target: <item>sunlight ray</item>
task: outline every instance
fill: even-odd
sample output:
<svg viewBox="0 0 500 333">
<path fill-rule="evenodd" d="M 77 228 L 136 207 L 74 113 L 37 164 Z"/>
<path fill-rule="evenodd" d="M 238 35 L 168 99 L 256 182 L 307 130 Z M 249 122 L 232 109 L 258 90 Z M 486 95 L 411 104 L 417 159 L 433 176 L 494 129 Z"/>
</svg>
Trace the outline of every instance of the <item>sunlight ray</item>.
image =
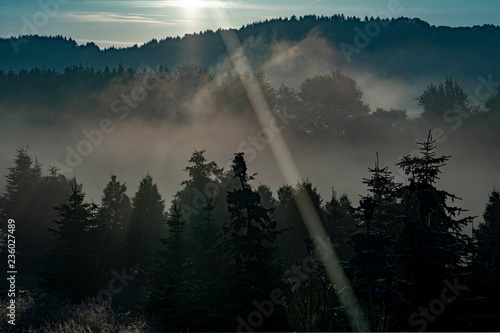
<svg viewBox="0 0 500 333">
<path fill-rule="evenodd" d="M 300 214 L 305 222 L 307 230 L 314 240 L 314 244 L 318 253 L 328 255 L 319 255 L 332 284 L 337 286 L 339 302 L 344 306 L 351 328 L 355 331 L 368 331 L 368 326 L 358 301 L 352 290 L 350 283 L 338 261 L 338 257 L 317 213 L 309 196 L 300 196 L 296 201 Z M 270 147 L 283 176 L 288 184 L 294 184 L 302 180 L 300 173 L 286 142 L 279 131 L 270 143 Z M 276 120 L 259 85 L 254 80 L 241 80 L 259 122 L 262 128 L 267 128 L 271 122 Z M 220 33 L 236 72 L 240 75 L 253 72 L 249 62 L 245 55 L 239 39 L 234 31 L 230 30 Z M 230 21 L 223 9 L 215 9 L 211 11 L 214 18 L 225 25 L 230 26 Z"/>
</svg>

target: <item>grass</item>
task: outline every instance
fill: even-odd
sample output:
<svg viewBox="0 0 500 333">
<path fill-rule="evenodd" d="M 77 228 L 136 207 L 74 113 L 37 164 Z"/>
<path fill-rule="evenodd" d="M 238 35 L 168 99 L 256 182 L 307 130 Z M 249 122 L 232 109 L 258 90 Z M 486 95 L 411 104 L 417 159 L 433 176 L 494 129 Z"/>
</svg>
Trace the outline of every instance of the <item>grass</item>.
<svg viewBox="0 0 500 333">
<path fill-rule="evenodd" d="M 85 333 L 89 332 L 116 333 L 126 333 L 130 332 L 139 333 L 160 332 L 164 330 L 159 323 L 145 316 L 138 311 L 121 312 L 120 309 L 115 309 L 108 304 L 102 304 L 93 299 L 88 299 L 78 303 L 72 302 L 62 294 L 58 293 L 33 292 L 23 291 L 16 297 L 16 326 L 11 326 L 6 320 L 8 299 L 1 299 L 0 304 L 0 332 L 54 333 Z"/>
</svg>

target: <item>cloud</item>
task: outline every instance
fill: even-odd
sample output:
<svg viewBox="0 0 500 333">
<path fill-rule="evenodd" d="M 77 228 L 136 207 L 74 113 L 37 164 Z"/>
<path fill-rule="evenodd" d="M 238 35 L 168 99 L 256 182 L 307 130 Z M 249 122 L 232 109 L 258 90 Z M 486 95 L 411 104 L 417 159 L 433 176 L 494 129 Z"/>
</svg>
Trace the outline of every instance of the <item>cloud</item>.
<svg viewBox="0 0 500 333">
<path fill-rule="evenodd" d="M 316 31 L 312 31 L 306 38 L 298 42 L 282 41 L 271 45 L 270 50 L 270 56 L 262 65 L 262 70 L 269 78 L 274 85 L 282 83 L 287 85 L 296 86 L 307 78 L 316 75 L 322 75 L 329 72 L 338 67 L 337 55 L 333 47 L 330 42 Z"/>
<path fill-rule="evenodd" d="M 104 22 L 108 23 L 112 22 L 117 23 L 146 23 L 158 25 L 171 25 L 176 23 L 176 20 L 160 20 L 148 15 L 122 14 L 113 13 L 109 12 L 68 12 L 64 13 L 60 13 L 61 17 L 69 19 L 73 21 L 88 22 Z"/>
<path fill-rule="evenodd" d="M 200 0 L 196 2 L 196 8 L 229 9 L 263 10 L 284 11 L 282 10 L 288 10 L 286 11 L 297 9 L 316 4 L 321 0 L 314 1 L 305 5 L 290 5 L 260 4 L 248 3 L 241 1 L 218 1 Z M 128 6 L 138 8 L 185 8 L 192 5 L 189 1 L 181 0 L 144 1 L 134 1 L 120 0 L 118 1 L 99 1 L 98 3 L 102 5 L 115 5 Z"/>
</svg>

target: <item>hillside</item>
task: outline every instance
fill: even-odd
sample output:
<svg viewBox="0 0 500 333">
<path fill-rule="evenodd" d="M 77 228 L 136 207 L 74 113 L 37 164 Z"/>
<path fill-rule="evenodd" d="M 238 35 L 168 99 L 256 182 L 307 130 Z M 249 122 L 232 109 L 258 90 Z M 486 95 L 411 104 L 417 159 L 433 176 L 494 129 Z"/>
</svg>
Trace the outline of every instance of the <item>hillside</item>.
<svg viewBox="0 0 500 333">
<path fill-rule="evenodd" d="M 401 72 L 412 78 L 454 76 L 465 81 L 473 80 L 479 75 L 485 76 L 499 71 L 497 56 L 500 50 L 500 27 L 489 25 L 456 28 L 431 26 L 427 22 L 414 18 L 383 19 L 346 17 L 339 15 L 328 17 L 311 16 L 273 19 L 247 25 L 235 30 L 255 71 L 268 68 L 273 64 L 272 58 L 284 51 L 286 61 L 299 61 L 295 57 L 315 63 L 325 62 L 347 73 L 378 72 L 382 73 Z M 120 62 L 126 67 L 138 68 L 142 65 L 154 67 L 160 64 L 172 68 L 181 63 L 191 63 L 217 70 L 225 70 L 224 59 L 228 56 L 221 35 L 229 31 L 220 29 L 215 32 L 210 30 L 181 37 L 168 37 L 159 41 L 153 39 L 139 47 L 99 49 L 94 43 L 79 45 L 73 39 L 60 36 L 54 37 L 26 36 L 15 39 L 0 39 L 0 70 L 6 71 L 37 67 L 54 68 L 61 70 L 70 65 L 81 64 L 98 68 L 117 67 Z M 300 53 L 293 47 L 307 46 L 308 53 Z"/>
</svg>

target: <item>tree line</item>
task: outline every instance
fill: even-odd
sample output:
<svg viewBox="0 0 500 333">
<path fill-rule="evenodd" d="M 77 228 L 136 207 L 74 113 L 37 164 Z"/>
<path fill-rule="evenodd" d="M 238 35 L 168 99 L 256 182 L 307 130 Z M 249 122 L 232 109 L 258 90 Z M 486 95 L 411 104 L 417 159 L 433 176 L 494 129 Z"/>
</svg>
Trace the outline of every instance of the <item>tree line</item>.
<svg viewBox="0 0 500 333">
<path fill-rule="evenodd" d="M 475 220 L 454 203 L 459 197 L 436 186 L 442 169 L 451 156 L 436 156 L 436 141 L 429 132 L 429 136 L 417 144 L 421 154 L 403 156 L 397 165 L 408 177 L 404 183 L 396 183 L 390 171 L 376 160 L 365 183 L 368 192 L 355 204 L 345 195 L 332 194 L 326 203 L 310 181 L 280 187 L 275 194 L 266 184 L 252 185 L 256 175 L 249 171 L 243 153 L 233 154 L 231 170 L 225 170 L 205 157 L 205 151 L 194 151 L 185 169 L 188 176 L 170 204 L 164 200 L 152 175 L 145 175 L 132 198 L 127 194 L 127 186 L 114 175 L 105 186 L 100 204 L 86 201 L 83 185 L 62 175 L 52 166 L 45 175 L 39 162 L 24 148 L 18 149 L 12 166 L 8 168 L 6 187 L 0 201 L 2 221 L 16 219 L 17 265 L 20 273 L 37 277 L 39 282 L 28 287 L 61 292 L 74 301 L 90 298 L 132 309 L 139 304 L 144 312 L 162 322 L 165 330 L 218 331 L 291 331 L 348 331 L 354 328 L 346 316 L 342 295 L 349 293 L 357 297 L 367 331 L 409 330 L 462 330 L 465 324 L 473 330 L 491 330 L 498 316 L 494 309 L 500 300 L 499 242 L 500 238 L 500 195 L 497 189 L 492 190 L 485 205 L 484 222 L 469 236 L 463 230 Z M 313 246 L 319 242 L 331 243 L 351 284 L 350 290 L 340 290 L 328 280 L 321 258 L 323 254 Z M 307 232 L 299 204 L 304 195 L 310 199 L 329 238 L 320 240 Z M 106 296 L 100 292 L 117 271 L 130 278 L 130 286 L 143 293 Z"/>
<path fill-rule="evenodd" d="M 483 133 L 485 141 L 497 141 L 500 121 L 500 91 L 497 86 L 485 101 L 478 101 L 468 96 L 457 80 L 447 76 L 442 82 L 429 84 L 416 99 L 423 111 L 418 118 L 410 119 L 406 110 L 377 108 L 373 110 L 363 100 L 363 92 L 355 80 L 348 75 L 336 70 L 329 73 L 308 78 L 296 89 L 283 84 L 277 88 L 273 87 L 263 72 L 238 75 L 229 70 L 218 78 L 206 68 L 192 64 L 182 64 L 173 69 L 162 66 L 137 71 L 121 66 L 102 70 L 80 65 L 68 67 L 61 73 L 53 69 L 36 69 L 5 72 L 0 71 L 0 109 L 5 120 L 13 116 L 32 126 L 59 126 L 70 115 L 82 117 L 116 117 L 126 105 L 140 105 L 129 115 L 153 122 L 165 120 L 176 123 L 188 123 L 195 117 L 192 112 L 207 116 L 245 114 L 251 118 L 256 118 L 245 88 L 250 81 L 257 83 L 274 115 L 286 114 L 294 117 L 288 128 L 295 136 L 305 140 L 333 139 L 356 143 L 366 138 L 372 141 L 385 141 L 414 138 L 422 128 L 443 127 L 474 132 L 480 129 Z M 123 100 L 124 92 L 129 93 L 128 100 Z"/>
<path fill-rule="evenodd" d="M 237 29 L 223 29 L 199 31 L 180 37 L 167 37 L 159 40 L 153 39 L 140 46 L 136 45 L 126 48 L 114 48 L 100 49 L 92 42 L 79 45 L 72 39 L 61 36 L 21 36 L 0 40 L 0 52 L 2 59 L 0 66 L 3 70 L 40 67 L 55 67 L 59 70 L 80 63 L 103 70 L 105 66 L 117 67 L 120 62 L 125 66 L 136 68 L 143 64 L 153 66 L 159 63 L 174 67 L 184 62 L 191 62 L 215 69 L 220 60 L 229 57 L 223 41 L 224 34 L 234 33 L 240 38 L 253 68 L 262 68 L 263 63 L 272 53 L 272 44 L 295 43 L 313 35 L 324 38 L 340 56 L 335 59 L 339 67 L 375 72 L 383 68 L 403 71 L 414 77 L 432 75 L 437 71 L 448 73 L 454 72 L 464 78 L 474 79 L 478 73 L 488 73 L 495 68 L 499 26 L 488 24 L 463 27 L 434 26 L 418 18 L 393 17 L 400 14 L 403 7 L 396 5 L 383 9 L 363 18 L 338 14 L 327 16 L 307 15 L 275 18 L 247 24 Z M 405 54 L 418 55 L 418 62 L 408 58 Z M 478 59 L 471 63 L 470 58 Z M 255 45 L 259 46 L 256 53 Z"/>
</svg>

